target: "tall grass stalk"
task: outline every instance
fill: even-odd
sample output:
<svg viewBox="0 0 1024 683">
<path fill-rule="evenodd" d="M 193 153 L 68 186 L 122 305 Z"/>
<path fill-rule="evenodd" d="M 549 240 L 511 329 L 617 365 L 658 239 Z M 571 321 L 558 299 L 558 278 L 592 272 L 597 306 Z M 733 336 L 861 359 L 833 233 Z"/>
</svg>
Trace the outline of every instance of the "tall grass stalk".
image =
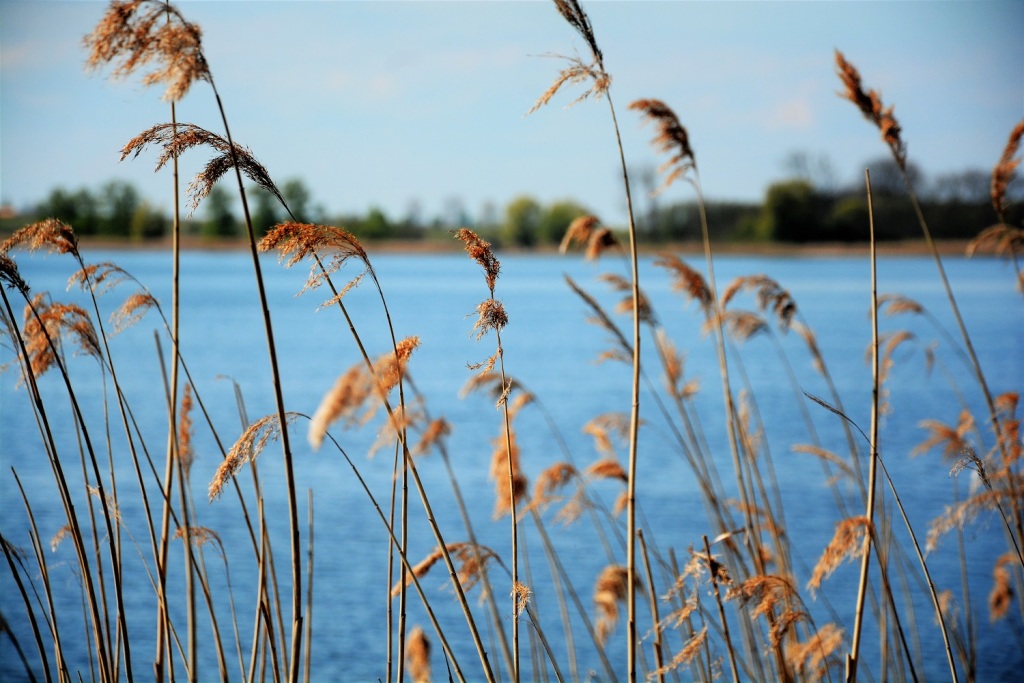
<svg viewBox="0 0 1024 683">
<path fill-rule="evenodd" d="M 880 386 L 879 361 L 878 304 L 876 258 L 876 248 L 873 203 L 870 181 L 870 172 L 866 169 L 865 178 L 868 207 L 871 275 L 872 362 L 872 393 L 870 439 L 870 456 L 868 477 L 866 510 L 867 526 L 861 563 L 854 623 L 850 653 L 847 658 L 845 678 L 848 683 L 856 681 L 860 645 L 868 580 L 868 570 L 873 539 L 877 542 L 877 535 L 874 524 L 875 514 L 875 503 L 878 455 L 877 446 L 879 415 L 879 396 Z"/>
</svg>

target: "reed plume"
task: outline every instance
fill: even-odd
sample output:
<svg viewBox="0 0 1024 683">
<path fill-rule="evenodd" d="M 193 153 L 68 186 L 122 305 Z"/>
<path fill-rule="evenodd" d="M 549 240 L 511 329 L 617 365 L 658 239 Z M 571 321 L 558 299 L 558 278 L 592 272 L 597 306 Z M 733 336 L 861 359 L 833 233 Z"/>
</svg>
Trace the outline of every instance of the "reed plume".
<svg viewBox="0 0 1024 683">
<path fill-rule="evenodd" d="M 1015 174 L 1021 160 L 1016 158 L 1024 132 L 1024 119 L 1014 127 L 1011 132 L 1006 146 L 1000 159 L 993 169 L 990 192 L 992 204 L 1000 224 L 1005 223 L 1005 215 L 1007 208 L 1006 191 Z"/>
<path fill-rule="evenodd" d="M 242 434 L 232 447 L 218 468 L 209 486 L 209 497 L 211 501 L 219 497 L 228 480 L 237 474 L 245 463 L 255 461 L 269 442 L 280 440 L 282 433 L 282 426 L 277 414 L 273 414 L 264 417 L 251 424 Z M 292 423 L 299 415 L 295 413 L 288 413 L 286 426 Z"/>
<path fill-rule="evenodd" d="M 865 540 L 869 532 L 870 522 L 866 516 L 856 516 L 839 521 L 836 525 L 836 530 L 833 538 L 826 547 L 813 571 L 811 579 L 807 582 L 807 588 L 813 593 L 820 589 L 822 581 L 829 576 L 845 561 L 851 561 L 862 556 L 865 551 Z"/>
<path fill-rule="evenodd" d="M 191 207 L 193 212 L 221 178 L 237 164 L 238 169 L 258 185 L 284 203 L 283 197 L 271 178 L 267 169 L 259 162 L 248 148 L 228 140 L 197 125 L 189 123 L 164 123 L 151 127 L 130 140 L 121 150 L 121 161 L 130 156 L 137 158 L 148 146 L 157 145 L 163 148 L 157 159 L 155 170 L 160 170 L 172 159 L 178 159 L 184 152 L 196 147 L 209 147 L 215 154 L 207 163 L 203 170 L 196 174 L 186 190 L 191 199 Z"/>
<path fill-rule="evenodd" d="M 598 613 L 596 628 L 598 643 L 603 645 L 613 630 L 619 618 L 619 604 L 627 599 L 628 571 L 626 567 L 619 565 L 608 565 L 603 569 L 595 583 L 593 599 Z"/>
<path fill-rule="evenodd" d="M 893 106 L 885 107 L 882 102 L 880 94 L 874 89 L 865 92 L 861 83 L 861 76 L 855 67 L 847 61 L 840 51 L 835 50 L 836 71 L 846 89 L 839 95 L 852 102 L 880 131 L 882 138 L 889 147 L 895 160 L 901 169 L 906 169 L 906 147 L 900 137 L 901 129 L 893 113 Z"/>
<path fill-rule="evenodd" d="M 696 169 L 696 163 L 693 151 L 690 145 L 688 133 L 672 109 L 659 99 L 639 99 L 631 103 L 628 108 L 640 112 L 645 120 L 653 122 L 657 131 L 652 143 L 656 150 L 671 155 L 658 169 L 658 173 L 667 173 L 660 187 L 655 189 L 653 194 L 658 194 L 665 190 L 676 180 L 683 177 L 691 169 Z"/>
<path fill-rule="evenodd" d="M 126 78 L 153 61 L 162 62 L 157 69 L 144 75 L 142 81 L 144 85 L 167 84 L 163 98 L 172 102 L 180 100 L 195 81 L 211 81 L 211 75 L 201 47 L 201 31 L 198 25 L 187 21 L 173 5 L 156 0 L 113 0 L 92 32 L 82 40 L 89 53 L 86 62 L 87 68 L 94 70 L 111 64 L 115 65 L 112 74 L 113 78 Z"/>
<path fill-rule="evenodd" d="M 431 671 L 430 658 L 431 644 L 424 631 L 420 626 L 416 626 L 409 633 L 406 639 L 406 650 L 405 654 L 407 671 L 414 683 L 429 683 L 431 679 Z"/>
<path fill-rule="evenodd" d="M 590 261 L 597 261 L 604 252 L 610 248 L 619 246 L 618 240 L 609 228 L 600 226 L 600 221 L 595 215 L 584 215 L 576 218 L 569 225 L 560 243 L 559 252 L 563 255 L 576 244 L 584 247 L 584 259 Z"/>
</svg>

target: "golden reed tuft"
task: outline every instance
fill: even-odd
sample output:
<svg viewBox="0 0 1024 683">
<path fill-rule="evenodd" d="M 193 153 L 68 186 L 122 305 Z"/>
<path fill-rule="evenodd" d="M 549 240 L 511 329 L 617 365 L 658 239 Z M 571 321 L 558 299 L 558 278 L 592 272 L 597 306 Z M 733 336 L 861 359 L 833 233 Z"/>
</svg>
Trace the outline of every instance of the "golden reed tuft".
<svg viewBox="0 0 1024 683">
<path fill-rule="evenodd" d="M 625 566 L 617 565 L 608 565 L 602 571 L 595 583 L 593 599 L 598 612 L 598 617 L 595 625 L 598 644 L 603 646 L 618 621 L 619 615 L 619 604 L 626 599 L 629 573 Z"/>
<path fill-rule="evenodd" d="M 594 215 L 584 215 L 578 217 L 571 222 L 564 235 L 559 247 L 560 254 L 565 254 L 573 245 L 578 244 L 585 247 L 584 259 L 590 261 L 596 261 L 609 248 L 619 246 L 619 242 L 612 231 L 605 227 L 599 227 L 600 220 Z"/>
<path fill-rule="evenodd" d="M 897 163 L 902 170 L 906 168 L 906 148 L 900 137 L 901 128 L 893 114 L 893 106 L 884 107 L 879 93 L 872 89 L 865 93 L 862 86 L 860 74 L 854 66 L 848 62 L 840 51 L 835 50 L 837 72 L 846 90 L 839 95 L 855 104 L 865 117 L 872 121 L 880 131 L 882 138 L 890 148 Z"/>
<path fill-rule="evenodd" d="M 1024 119 L 1012 130 L 1002 156 L 993 169 L 990 194 L 993 207 L 997 215 L 999 223 L 1005 223 L 1006 201 L 1006 190 L 1021 160 L 1015 158 L 1019 150 L 1022 136 L 1024 136 Z"/>
<path fill-rule="evenodd" d="M 71 226 L 55 218 L 48 218 L 23 227 L 17 230 L 6 240 L 0 246 L 0 253 L 5 254 L 15 248 L 25 248 L 31 252 L 44 249 L 50 253 L 79 255 L 77 238 Z"/>
<path fill-rule="evenodd" d="M 159 145 L 164 148 L 157 160 L 156 170 L 161 169 L 170 159 L 180 157 L 186 150 L 201 146 L 210 147 L 216 154 L 193 179 L 186 190 L 191 199 L 191 208 L 193 212 L 220 178 L 233 167 L 236 159 L 240 170 L 254 182 L 284 203 L 284 199 L 264 166 L 256 160 L 251 151 L 236 142 L 232 146 L 221 136 L 189 123 L 165 123 L 153 126 L 129 141 L 121 150 L 120 161 L 130 156 L 137 158 L 149 145 Z"/>
<path fill-rule="evenodd" d="M 696 163 L 687 132 L 672 109 L 661 100 L 653 99 L 640 99 L 631 103 L 628 108 L 640 112 L 645 120 L 654 122 L 657 132 L 651 143 L 657 151 L 670 154 L 670 158 L 659 167 L 658 173 L 668 172 L 661 186 L 651 193 L 655 195 L 663 191 L 676 180 L 682 177 L 691 169 L 696 170 Z"/>
<path fill-rule="evenodd" d="M 211 501 L 218 497 L 227 483 L 241 468 L 247 462 L 255 461 L 269 441 L 280 439 L 282 429 L 278 414 L 273 414 L 264 417 L 250 425 L 233 445 L 217 470 L 209 486 L 209 497 Z M 286 413 L 286 425 L 292 423 L 300 415 L 296 413 Z"/>
<path fill-rule="evenodd" d="M 405 658 L 408 674 L 414 683 L 429 683 L 431 679 L 430 653 L 431 645 L 424 631 L 420 626 L 416 626 L 407 634 Z"/>
<path fill-rule="evenodd" d="M 110 3 L 106 12 L 92 32 L 82 40 L 89 53 L 85 66 L 93 70 L 112 63 L 117 63 L 112 75 L 116 78 L 125 78 L 152 61 L 163 62 L 159 68 L 143 76 L 143 85 L 166 83 L 167 88 L 163 96 L 165 100 L 178 101 L 184 96 L 194 81 L 211 81 L 211 75 L 201 47 L 201 32 L 198 26 L 185 20 L 173 5 L 155 0 L 140 0 L 116 1 Z"/>
<path fill-rule="evenodd" d="M 826 547 L 812 573 L 812 577 L 807 584 L 807 588 L 814 594 L 820 587 L 822 581 L 830 575 L 845 561 L 850 561 L 863 555 L 864 549 L 864 542 L 868 533 L 870 522 L 866 516 L 856 516 L 839 521 L 836 525 L 836 531 L 833 538 Z"/>
</svg>

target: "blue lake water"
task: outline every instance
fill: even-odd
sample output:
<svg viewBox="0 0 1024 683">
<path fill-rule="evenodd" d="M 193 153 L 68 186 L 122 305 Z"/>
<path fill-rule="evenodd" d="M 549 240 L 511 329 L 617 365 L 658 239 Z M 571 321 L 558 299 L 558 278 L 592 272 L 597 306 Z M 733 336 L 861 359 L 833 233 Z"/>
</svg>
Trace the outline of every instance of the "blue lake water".
<svg viewBox="0 0 1024 683">
<path fill-rule="evenodd" d="M 601 456 L 582 427 L 596 415 L 630 410 L 630 368 L 621 362 L 594 363 L 611 345 L 610 334 L 586 322 L 587 308 L 564 282 L 568 274 L 611 311 L 621 297 L 597 278 L 604 271 L 626 276 L 625 262 L 584 263 L 575 257 L 506 255 L 496 290 L 510 317 L 502 336 L 506 371 L 539 399 L 515 419 L 524 472 L 532 480 L 549 465 L 571 458 L 581 470 Z M 491 519 L 495 494 L 488 478 L 493 442 L 501 433 L 502 417 L 487 393 L 459 394 L 472 375 L 466 364 L 483 361 L 496 350 L 493 334 L 477 341 L 471 333 L 474 308 L 488 294 L 479 266 L 463 255 L 371 255 L 398 336 L 421 338 L 408 369 L 432 416 L 443 416 L 453 426 L 447 449 L 480 540 L 509 562 L 509 521 Z M 882 317 L 882 333 L 908 329 L 915 337 L 899 346 L 887 386 L 891 410 L 884 416 L 879 448 L 921 540 L 931 521 L 971 487 L 969 473 L 953 480 L 939 452 L 910 457 L 928 434 L 919 423 L 928 418 L 955 425 L 965 404 L 974 411 L 987 448 L 993 445 L 981 394 L 946 332 L 958 336 L 933 262 L 925 257 L 886 257 L 878 261 L 879 292 L 901 293 L 921 303 L 933 315 Z M 315 525 L 312 680 L 374 680 L 385 675 L 386 532 L 339 452 L 329 447 L 313 453 L 300 420 L 292 436 L 302 518 L 312 490 Z M 782 334 L 773 330 L 731 347 L 735 389 L 749 389 L 775 471 L 801 588 L 841 518 L 819 463 L 791 446 L 811 441 L 800 404 L 805 402 L 823 446 L 843 454 L 846 442 L 839 418 L 796 393 L 790 371 L 802 391 L 828 398 L 828 390 L 797 334 Z M 241 434 L 237 382 L 249 421 L 274 412 L 267 348 L 247 254 L 195 251 L 182 257 L 182 354 L 225 448 Z M 871 340 L 869 263 L 866 258 L 717 257 L 715 267 L 720 291 L 736 276 L 768 274 L 790 291 L 817 340 L 849 416 L 866 431 L 870 423 L 871 371 L 865 357 Z M 338 376 L 361 357 L 337 308 L 316 309 L 330 294 L 319 289 L 295 298 L 307 274 L 304 265 L 287 271 L 266 257 L 264 265 L 287 409 L 311 415 Z M 646 540 L 666 557 L 670 547 L 684 564 L 704 533 L 713 536 L 699 492 L 665 421 L 644 388 L 637 488 Z M 1011 265 L 997 260 L 950 258 L 944 262 L 993 393 L 1020 391 L 1024 382 L 1024 308 Z M 65 523 L 28 398 L 13 364 L 0 378 L 0 529 L 7 540 L 31 553 L 23 504 L 11 470 L 25 487 L 44 544 Z M 640 281 L 664 330 L 686 358 L 686 377 L 701 383 L 693 406 L 730 496 L 735 494 L 717 359 L 698 308 L 672 289 L 668 272 L 644 258 Z M 196 412 L 192 477 L 198 523 L 216 532 L 226 552 L 245 656 L 249 649 L 255 569 L 245 524 L 233 493 L 207 504 L 205 490 L 221 458 L 211 431 Z M 1020 614 L 990 624 L 986 608 L 994 562 L 1008 547 L 998 518 L 983 515 L 965 530 L 968 575 L 979 645 L 979 680 L 1000 680 L 1024 665 Z M 136 484 L 114 403 L 110 402 L 112 452 L 130 579 L 125 597 L 136 672 L 147 678 L 152 658 L 154 591 L 138 557 L 153 565 Z M 166 408 L 154 332 L 161 324 L 153 312 L 131 329 L 112 338 L 111 351 L 118 377 L 156 468 L 162 472 L 167 437 Z M 593 616 L 592 584 L 605 565 L 626 560 L 613 530 L 610 557 L 589 521 L 566 526 L 553 521 L 557 505 L 545 512 L 546 526 L 582 600 Z M 73 668 L 88 672 L 72 548 L 66 543 L 47 556 Z M 539 619 L 564 668 L 565 641 L 542 545 L 530 520 L 523 522 L 525 557 Z M 390 487 L 393 447 L 368 456 L 382 422 L 379 416 L 364 427 L 331 429 L 385 508 Z M 287 586 L 287 512 L 280 448 L 272 444 L 258 460 L 281 582 Z M 428 575 L 423 584 L 469 679 L 477 680 L 477 659 L 441 567 Z M 817 625 L 838 619 L 847 632 L 852 628 L 857 565 L 849 562 L 827 580 L 816 601 L 801 589 Z M 390 349 L 390 336 L 378 296 L 367 278 L 344 299 L 368 352 L 375 357 Z M 134 274 L 170 309 L 170 256 L 156 252 L 108 251 L 85 254 L 89 262 L 112 261 Z M 420 470 L 446 542 L 466 540 L 445 471 L 436 453 L 422 458 Z M 64 291 L 73 266 L 68 257 L 17 256 L 22 274 L 35 291 L 87 305 L 79 291 Z M 50 371 L 41 382 L 68 476 L 81 478 L 73 423 L 58 374 Z M 106 454 L 103 426 L 104 384 L 94 361 L 79 356 L 71 360 L 73 379 L 93 437 Z M 948 677 L 939 631 L 923 586 L 908 586 L 918 615 L 915 629 L 929 678 Z M 31 663 L 38 660 L 21 601 L 6 569 L 0 575 L 0 609 Z M 960 595 L 961 575 L 955 535 L 948 536 L 928 559 L 937 585 Z M 229 585 L 217 546 L 205 552 L 221 625 L 230 623 Z M 410 558 L 416 563 L 436 546 L 413 493 Z M 582 628 L 576 627 L 580 677 L 604 672 Z M 25 674 L 7 638 L 0 640 L 0 679 L 14 681 Z M 864 664 L 877 674 L 879 637 L 872 621 L 865 627 Z M 663 380 L 649 335 L 642 343 L 646 369 L 664 400 Z M 100 299 L 106 316 L 134 290 L 125 284 Z M 623 623 L 609 644 L 609 657 L 624 670 Z M 609 507 L 623 488 L 615 482 L 597 482 L 593 489 Z M 217 674 L 211 647 L 202 649 L 202 681 Z M 407 614 L 431 634 L 422 606 L 413 595 Z M 228 649 L 229 674 L 242 678 L 233 643 Z M 436 640 L 433 659 L 435 678 L 447 675 Z M 508 575 L 492 571 L 499 596 L 507 594 Z M 660 593 L 672 584 L 664 569 L 655 571 Z M 172 604 L 177 628 L 184 629 L 184 605 Z M 731 306 L 755 309 L 753 298 L 742 294 Z M 640 635 L 648 634 L 651 621 L 645 607 L 640 618 Z M 533 667 L 524 630 L 524 672 Z M 0 363 L 16 361 L 8 339 Z M 893 523 L 898 540 L 907 544 L 903 523 Z M 614 316 L 628 335 L 629 316 Z M 627 450 L 618 443 L 617 458 L 625 465 Z M 703 273 L 701 258 L 686 261 Z"/>
</svg>

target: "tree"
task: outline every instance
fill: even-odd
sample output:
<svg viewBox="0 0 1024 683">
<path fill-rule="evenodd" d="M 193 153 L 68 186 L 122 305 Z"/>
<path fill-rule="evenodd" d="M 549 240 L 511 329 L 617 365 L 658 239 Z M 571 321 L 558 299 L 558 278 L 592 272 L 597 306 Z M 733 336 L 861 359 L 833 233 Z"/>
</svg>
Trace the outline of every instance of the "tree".
<svg viewBox="0 0 1024 683">
<path fill-rule="evenodd" d="M 205 201 L 207 218 L 202 227 L 203 236 L 209 238 L 236 237 L 236 219 L 230 207 L 233 203 L 234 195 L 219 185 L 214 185 Z"/>
<path fill-rule="evenodd" d="M 247 190 L 253 208 L 251 217 L 255 234 L 260 235 L 264 234 L 276 225 L 284 220 L 286 214 L 278 198 L 268 191 L 257 185 Z"/>
<path fill-rule="evenodd" d="M 361 223 L 359 234 L 360 238 L 371 240 L 385 239 L 392 236 L 392 227 L 390 222 L 387 217 L 381 209 L 377 207 L 372 207 L 365 218 Z"/>
<path fill-rule="evenodd" d="M 512 200 L 506 207 L 506 217 L 502 236 L 507 243 L 518 246 L 532 246 L 537 243 L 538 229 L 540 222 L 542 211 L 540 204 L 532 197 L 522 195 Z"/>
<path fill-rule="evenodd" d="M 824 223 L 822 213 L 822 204 L 812 185 L 804 180 L 790 180 L 772 184 L 768 189 L 756 232 L 759 236 L 782 241 L 803 242 L 822 239 L 824 235 Z"/>
<path fill-rule="evenodd" d="M 160 237 L 168 232 L 169 220 L 164 214 L 156 210 L 146 201 L 142 201 L 137 207 L 130 224 L 130 236 L 135 242 Z"/>
<path fill-rule="evenodd" d="M 311 194 L 303 181 L 297 177 L 286 181 L 281 188 L 282 195 L 296 220 L 302 222 L 307 222 L 311 219 L 309 215 Z"/>
<path fill-rule="evenodd" d="M 95 235 L 99 230 L 99 216 L 97 199 L 84 187 L 74 193 L 58 187 L 51 191 L 47 198 L 36 207 L 36 213 L 39 218 L 56 218 L 72 226 L 76 233 L 81 236 Z"/>
<path fill-rule="evenodd" d="M 111 236 L 126 237 L 130 235 L 134 217 L 141 201 L 138 190 L 130 183 L 120 180 L 112 180 L 103 185 L 101 192 L 101 209 L 100 234 Z"/>
</svg>

